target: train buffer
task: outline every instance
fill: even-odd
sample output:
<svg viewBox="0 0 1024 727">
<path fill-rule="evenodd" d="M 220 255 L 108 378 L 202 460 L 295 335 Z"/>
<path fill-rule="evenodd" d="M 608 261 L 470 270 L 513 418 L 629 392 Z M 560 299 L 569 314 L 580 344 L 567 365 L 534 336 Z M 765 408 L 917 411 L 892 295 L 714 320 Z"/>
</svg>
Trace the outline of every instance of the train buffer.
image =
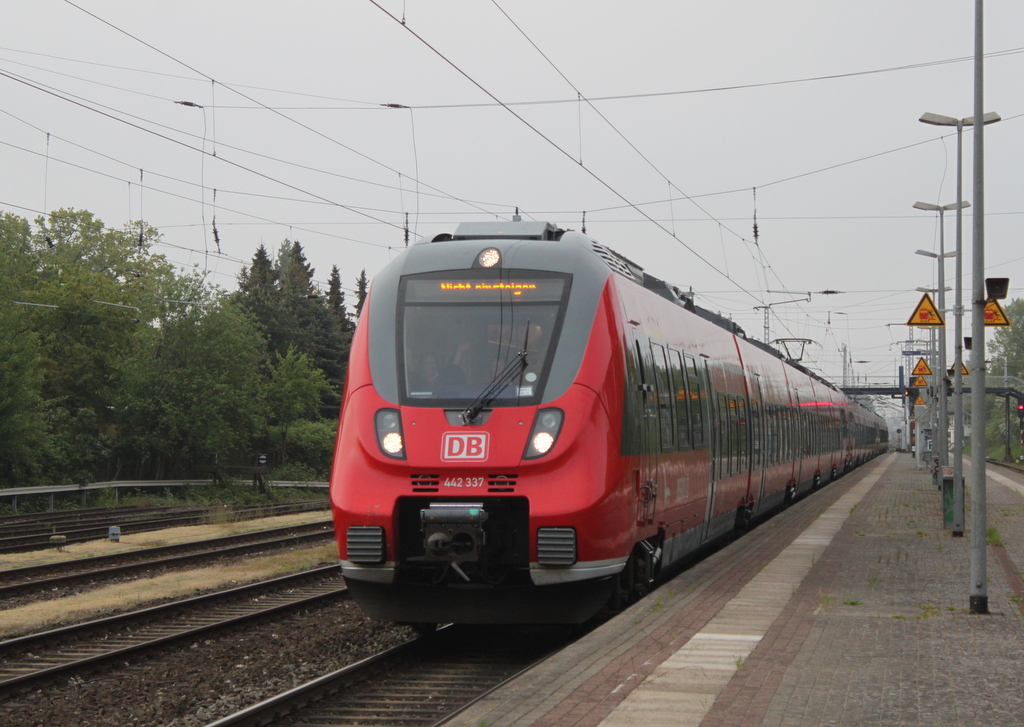
<svg viewBox="0 0 1024 727">
<path fill-rule="evenodd" d="M 657 588 L 652 593 L 574 644 L 493 692 L 445 723 L 451 727 L 472 727 L 483 723 L 527 725 L 600 724 L 605 727 L 689 725 L 772 725 L 953 724 L 1020 725 L 1024 707 L 1018 659 L 1024 650 L 1022 552 L 1024 541 L 1024 474 L 988 466 L 988 528 L 999 532 L 988 548 L 988 615 L 969 614 L 971 538 L 955 538 L 943 528 L 942 509 L 928 472 L 916 469 L 913 457 L 889 452 L 823 487 Z"/>
</svg>

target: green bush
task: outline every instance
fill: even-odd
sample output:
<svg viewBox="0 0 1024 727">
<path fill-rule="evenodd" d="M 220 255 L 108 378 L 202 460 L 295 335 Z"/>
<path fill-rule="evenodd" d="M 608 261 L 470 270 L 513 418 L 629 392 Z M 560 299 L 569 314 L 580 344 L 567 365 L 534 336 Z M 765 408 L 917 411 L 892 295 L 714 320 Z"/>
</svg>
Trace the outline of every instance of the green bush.
<svg viewBox="0 0 1024 727">
<path fill-rule="evenodd" d="M 334 450 L 338 422 L 327 420 L 314 421 L 298 420 L 291 424 L 288 431 L 288 462 L 274 470 L 273 478 L 280 480 L 326 481 L 329 477 Z M 282 476 L 281 471 L 302 472 L 302 476 Z"/>
</svg>

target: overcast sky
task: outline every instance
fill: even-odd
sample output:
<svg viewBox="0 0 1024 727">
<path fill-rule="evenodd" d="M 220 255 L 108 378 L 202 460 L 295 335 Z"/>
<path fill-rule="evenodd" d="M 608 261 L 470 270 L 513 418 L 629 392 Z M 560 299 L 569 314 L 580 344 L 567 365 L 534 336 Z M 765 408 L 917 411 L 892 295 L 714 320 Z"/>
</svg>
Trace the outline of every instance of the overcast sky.
<svg viewBox="0 0 1024 727">
<path fill-rule="evenodd" d="M 635 2 L 539 0 L 132 1 L 124 0 L 6 0 L 0 56 L 0 209 L 29 218 L 62 207 L 88 209 L 113 228 L 141 218 L 164 234 L 158 250 L 178 265 L 208 270 L 211 281 L 230 290 L 261 242 L 273 251 L 286 238 L 299 239 L 322 282 L 336 264 L 348 289 L 363 267 L 371 277 L 402 251 L 406 213 L 414 237 L 450 231 L 461 221 L 508 219 L 517 205 L 525 217 L 579 230 L 585 210 L 587 232 L 657 275 L 697 294 L 698 303 L 734 318 L 754 337 L 764 338 L 761 305 L 773 302 L 770 338 L 812 338 L 804 363 L 839 382 L 843 374 L 840 346 L 849 346 L 856 376 L 892 380 L 920 286 L 936 285 L 936 263 L 913 252 L 939 249 L 937 217 L 911 208 L 914 202 L 955 203 L 956 131 L 921 124 L 922 112 L 966 117 L 973 114 L 974 2 L 946 0 Z M 1024 105 L 1024 2 L 986 2 L 985 107 L 1005 120 L 986 128 L 986 274 L 1011 278 L 1011 298 L 1024 289 L 1024 145 L 1020 143 Z M 964 198 L 972 199 L 972 133 L 964 132 Z M 972 217 L 964 215 L 965 269 L 969 272 Z M 955 248 L 955 215 L 946 215 L 946 250 Z"/>
</svg>

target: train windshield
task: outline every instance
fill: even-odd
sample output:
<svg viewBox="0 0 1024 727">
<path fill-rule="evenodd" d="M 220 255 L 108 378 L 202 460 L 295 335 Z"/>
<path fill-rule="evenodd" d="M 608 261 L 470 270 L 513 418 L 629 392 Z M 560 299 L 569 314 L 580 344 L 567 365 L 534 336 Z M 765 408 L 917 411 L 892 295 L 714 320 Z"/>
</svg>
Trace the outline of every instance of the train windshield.
<svg viewBox="0 0 1024 727">
<path fill-rule="evenodd" d="M 507 383 L 495 392 L 490 406 L 513 406 L 539 403 L 559 335 L 571 281 L 571 275 L 527 270 L 465 270 L 404 276 L 399 289 L 398 330 L 398 359 L 403 403 L 407 405 L 454 408 L 468 406 L 506 372 Z"/>
</svg>

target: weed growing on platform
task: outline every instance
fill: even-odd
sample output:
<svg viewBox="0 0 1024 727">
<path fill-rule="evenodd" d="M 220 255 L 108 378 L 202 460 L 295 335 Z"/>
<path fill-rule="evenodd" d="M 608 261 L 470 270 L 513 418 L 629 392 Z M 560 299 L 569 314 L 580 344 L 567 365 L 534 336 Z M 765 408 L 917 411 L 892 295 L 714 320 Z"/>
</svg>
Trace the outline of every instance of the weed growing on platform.
<svg viewBox="0 0 1024 727">
<path fill-rule="evenodd" d="M 1003 547 L 1004 544 L 996 527 L 989 527 L 986 532 L 986 544 L 992 547 Z"/>
<path fill-rule="evenodd" d="M 921 606 L 923 613 L 915 617 L 919 619 L 929 619 L 939 614 L 939 607 L 931 604 L 925 604 Z"/>
<path fill-rule="evenodd" d="M 873 588 L 878 585 L 879 577 L 879 572 L 875 572 L 869 579 L 869 585 Z"/>
<path fill-rule="evenodd" d="M 859 601 L 855 600 L 846 600 L 848 601 L 844 601 L 844 605 L 853 606 L 858 606 L 863 605 L 863 603 Z"/>
<path fill-rule="evenodd" d="M 745 661 L 743 657 L 736 657 L 735 662 L 736 668 L 737 670 L 741 669 Z"/>
</svg>

